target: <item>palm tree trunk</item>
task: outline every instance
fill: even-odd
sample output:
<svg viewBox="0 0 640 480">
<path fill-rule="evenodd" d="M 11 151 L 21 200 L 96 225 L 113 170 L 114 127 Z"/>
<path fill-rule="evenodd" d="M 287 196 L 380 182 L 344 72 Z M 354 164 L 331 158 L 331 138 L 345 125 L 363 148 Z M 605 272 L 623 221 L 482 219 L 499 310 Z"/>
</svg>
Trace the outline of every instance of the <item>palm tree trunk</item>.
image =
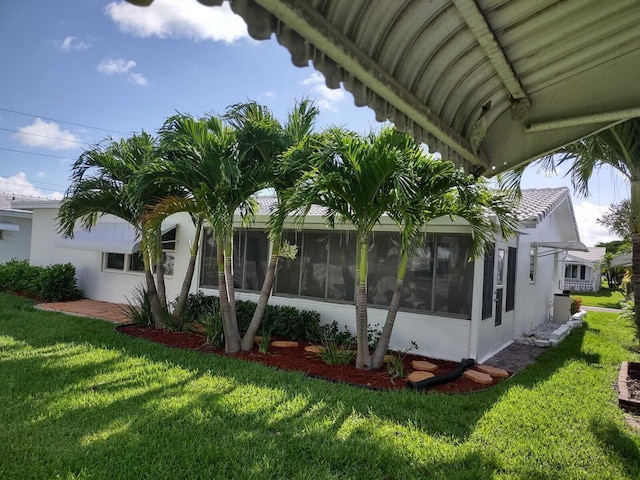
<svg viewBox="0 0 640 480">
<path fill-rule="evenodd" d="M 187 269 L 177 303 L 176 307 L 172 313 L 173 318 L 176 319 L 180 318 L 188 296 L 192 281 L 195 269 L 195 265 L 198 251 L 200 238 L 203 224 L 203 218 L 200 217 L 197 223 L 193 241 L 190 251 L 190 257 Z"/>
<path fill-rule="evenodd" d="M 634 316 L 636 328 L 636 335 L 640 342 L 640 310 L 637 303 L 640 298 L 640 180 L 632 180 L 630 185 L 631 189 L 632 236 L 632 280 L 634 295 Z"/>
<path fill-rule="evenodd" d="M 218 277 L 220 308 L 223 320 L 223 325 L 225 345 L 225 353 L 237 353 L 240 349 L 240 337 L 237 326 L 232 320 L 226 281 L 225 274 L 224 236 L 220 234 L 217 238 L 217 257 Z"/>
<path fill-rule="evenodd" d="M 257 334 L 269 300 L 273 285 L 279 256 L 281 240 L 281 236 L 279 234 L 274 241 L 268 267 L 266 272 L 265 277 L 258 301 L 253 316 L 246 332 L 243 338 L 241 347 L 243 351 L 252 351 L 255 340 L 255 335 Z"/>
<path fill-rule="evenodd" d="M 146 252 L 143 255 L 145 277 L 149 301 L 155 328 L 161 328 L 165 326 L 165 313 L 159 300 L 158 294 L 155 283 L 155 280 L 150 268 L 150 260 Z"/>
<path fill-rule="evenodd" d="M 157 289 L 159 301 L 165 310 L 167 309 L 166 293 L 164 273 L 164 268 L 162 258 L 162 238 L 161 227 L 158 227 L 156 231 L 156 252 L 157 256 L 156 265 Z"/>
<path fill-rule="evenodd" d="M 379 341 L 372 358 L 372 369 L 379 369 L 383 366 L 384 360 L 384 356 L 387 351 L 395 321 L 399 308 L 409 256 L 407 254 L 403 254 L 400 259 L 400 262 L 398 266 L 397 277 L 391 302 L 389 306 L 386 320 Z"/>
<path fill-rule="evenodd" d="M 369 351 L 367 334 L 368 322 L 367 299 L 367 282 L 368 260 L 368 242 L 366 234 L 362 235 L 358 234 L 358 250 L 357 255 L 356 278 L 357 289 L 356 294 L 356 339 L 357 343 L 356 368 L 365 370 L 371 369 L 371 356 Z"/>
<path fill-rule="evenodd" d="M 238 330 L 237 319 L 235 293 L 233 263 L 233 230 L 225 237 L 225 241 L 224 252 L 225 250 L 224 267 L 225 275 L 227 283 L 227 289 L 231 316 L 231 320 Z"/>
</svg>

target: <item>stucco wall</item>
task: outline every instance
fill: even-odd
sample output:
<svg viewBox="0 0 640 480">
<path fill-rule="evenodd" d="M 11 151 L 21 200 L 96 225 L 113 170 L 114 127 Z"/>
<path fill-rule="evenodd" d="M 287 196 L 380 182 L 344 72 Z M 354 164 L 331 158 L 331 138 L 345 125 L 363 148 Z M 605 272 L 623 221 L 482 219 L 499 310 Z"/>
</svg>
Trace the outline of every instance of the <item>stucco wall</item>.
<svg viewBox="0 0 640 480">
<path fill-rule="evenodd" d="M 29 258 L 31 237 L 31 218 L 24 218 L 7 215 L 0 215 L 0 222 L 6 222 L 18 225 L 20 229 L 19 231 L 3 231 L 0 241 L 0 263 L 4 263 L 13 259 L 22 260 Z"/>
<path fill-rule="evenodd" d="M 559 223 L 561 219 L 559 216 L 551 215 L 538 224 L 535 229 L 524 229 L 518 244 L 518 261 L 516 299 L 516 313 L 514 328 L 514 338 L 550 319 L 551 305 L 554 293 L 562 291 L 559 280 L 563 273 L 559 270 L 560 266 L 557 262 L 558 256 L 552 253 L 552 249 L 539 247 L 536 267 L 535 282 L 529 282 L 529 254 L 531 243 L 538 242 L 555 242 L 568 239 L 559 238 L 559 231 L 563 228 Z"/>
<path fill-rule="evenodd" d="M 33 236 L 31 246 L 31 264 L 44 266 L 52 264 L 70 262 L 76 267 L 79 286 L 87 298 L 118 303 L 127 303 L 127 299 L 131 299 L 136 288 L 145 284 L 143 273 L 103 270 L 102 265 L 103 254 L 99 252 L 56 247 L 55 240 L 60 236 L 56 233 L 56 221 L 57 209 L 35 209 L 33 217 Z M 174 299 L 179 293 L 187 266 L 189 258 L 189 244 L 195 230 L 187 214 L 179 214 L 169 219 L 167 223 L 179 224 L 176 234 L 176 250 L 174 268 L 174 274 L 166 278 L 167 295 L 168 299 Z M 103 223 L 119 221 L 113 217 L 105 216 L 98 221 Z"/>
</svg>

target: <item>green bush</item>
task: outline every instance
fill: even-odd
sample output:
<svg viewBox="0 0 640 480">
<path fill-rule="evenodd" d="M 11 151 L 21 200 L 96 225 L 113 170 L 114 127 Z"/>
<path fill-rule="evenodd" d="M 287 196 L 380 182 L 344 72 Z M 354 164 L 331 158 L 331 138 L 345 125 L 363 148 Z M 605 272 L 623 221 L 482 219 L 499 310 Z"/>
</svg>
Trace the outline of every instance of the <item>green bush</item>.
<svg viewBox="0 0 640 480">
<path fill-rule="evenodd" d="M 274 336 L 284 337 L 297 341 L 317 342 L 321 339 L 320 324 L 320 314 L 314 311 L 306 310 L 299 310 L 294 307 L 286 306 L 268 305 L 261 325 L 262 331 L 269 332 Z M 219 310 L 219 297 L 209 296 L 201 292 L 188 296 L 182 315 L 183 323 L 200 322 L 199 317 L 206 313 Z M 246 332 L 256 307 L 256 302 L 239 300 L 236 304 L 236 315 L 241 336 Z"/>
<path fill-rule="evenodd" d="M 31 266 L 27 260 L 18 261 L 12 260 L 0 266 L 0 290 L 7 291 L 21 292 L 27 295 L 37 297 L 49 302 L 75 300 L 83 297 L 83 293 L 77 286 L 75 267 L 71 263 L 63 264 L 56 264 L 45 267 Z"/>
</svg>

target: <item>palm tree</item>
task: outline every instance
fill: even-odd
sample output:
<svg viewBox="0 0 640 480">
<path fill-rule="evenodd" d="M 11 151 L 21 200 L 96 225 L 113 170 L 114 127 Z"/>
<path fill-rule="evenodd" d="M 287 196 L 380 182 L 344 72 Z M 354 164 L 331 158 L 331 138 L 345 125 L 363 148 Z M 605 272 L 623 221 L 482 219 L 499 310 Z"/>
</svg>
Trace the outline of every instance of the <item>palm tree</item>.
<svg viewBox="0 0 640 480">
<path fill-rule="evenodd" d="M 378 369 L 382 367 L 399 307 L 408 263 L 413 252 L 424 244 L 424 234 L 427 223 L 441 216 L 460 217 L 468 221 L 472 229 L 473 247 L 472 257 L 475 258 L 483 254 L 488 244 L 495 240 L 495 234 L 499 231 L 504 239 L 513 235 L 517 226 L 517 218 L 512 213 L 515 209 L 514 196 L 509 192 L 490 190 L 485 182 L 466 174 L 451 162 L 424 155 L 418 147 L 407 143 L 401 150 L 413 166 L 418 194 L 406 199 L 408 203 L 404 205 L 394 205 L 388 214 L 396 223 L 400 232 L 400 255 L 395 286 L 379 341 L 372 357 L 373 368 Z"/>
<path fill-rule="evenodd" d="M 543 170 L 555 172 L 558 166 L 569 166 L 568 172 L 573 186 L 578 195 L 589 196 L 589 179 L 604 166 L 609 166 L 616 170 L 630 182 L 632 250 L 632 271 L 637 273 L 632 275 L 634 298 L 640 298 L 640 238 L 640 118 L 633 118 L 617 124 L 607 129 L 562 148 L 556 152 L 545 157 L 536 162 Z M 507 186 L 518 185 L 526 165 L 510 172 L 503 180 Z M 635 308 L 635 321 L 638 339 L 640 339 L 640 309 Z"/>
<path fill-rule="evenodd" d="M 240 153 L 244 165 L 250 164 L 254 167 L 243 170 L 256 178 L 260 177 L 261 183 L 273 190 L 277 199 L 277 205 L 281 205 L 284 192 L 293 186 L 306 169 L 309 162 L 307 157 L 297 158 L 295 162 L 286 162 L 282 154 L 289 149 L 299 144 L 312 132 L 319 110 L 308 99 L 302 99 L 289 113 L 284 127 L 277 121 L 270 110 L 254 102 L 243 103 L 232 106 L 225 116 L 236 130 Z M 271 294 L 282 243 L 282 226 L 274 223 L 269 230 L 272 247 L 268 265 L 256 308 L 241 343 L 241 348 L 245 351 L 251 351 Z"/>
<path fill-rule="evenodd" d="M 408 203 L 408 199 L 417 193 L 413 175 L 401 152 L 401 146 L 406 144 L 406 136 L 390 128 L 383 129 L 378 136 L 373 134 L 363 138 L 356 133 L 334 128 L 317 138 L 311 137 L 287 154 L 290 158 L 288 162 L 295 162 L 296 158 L 307 156 L 313 160 L 314 165 L 289 193 L 284 206 L 274 218 L 274 223 L 282 224 L 289 212 L 295 212 L 294 218 L 300 225 L 313 204 L 319 205 L 326 208 L 325 220 L 331 229 L 337 221 L 351 224 L 356 232 L 356 331 L 357 345 L 356 368 L 369 370 L 372 366 L 367 337 L 367 279 L 369 246 L 371 233 L 382 217 L 396 205 Z"/>
<path fill-rule="evenodd" d="M 153 161 L 157 153 L 156 139 L 146 133 L 142 133 L 116 142 L 108 138 L 106 145 L 99 145 L 84 152 L 72 166 L 71 183 L 60 206 L 58 217 L 58 232 L 68 237 L 72 237 L 77 220 L 85 229 L 91 229 L 95 224 L 99 216 L 110 214 L 131 224 L 143 239 L 141 247 L 144 261 L 145 276 L 154 322 L 157 327 L 164 324 L 168 314 L 164 290 L 163 273 L 161 265 L 161 242 L 159 228 L 147 232 L 142 221 L 145 205 L 152 203 L 153 199 L 160 198 L 168 192 L 151 185 L 144 189 L 137 188 L 135 180 L 146 165 Z M 159 288 L 157 288 L 152 272 L 151 265 L 157 261 L 156 270 Z"/>
<path fill-rule="evenodd" d="M 226 353 L 234 353 L 240 350 L 240 337 L 235 312 L 235 299 L 232 262 L 233 252 L 233 227 L 234 215 L 237 210 L 246 221 L 250 221 L 255 214 L 257 202 L 250 196 L 264 185 L 260 175 L 250 175 L 242 171 L 252 166 L 242 162 L 239 154 L 236 131 L 221 118 L 212 115 L 198 119 L 191 116 L 178 114 L 169 118 L 159 131 L 161 147 L 167 156 L 166 161 L 157 164 L 153 172 L 147 176 L 147 182 L 172 185 L 183 190 L 191 202 L 182 205 L 187 211 L 206 219 L 212 228 L 217 246 L 218 287 L 223 321 Z M 178 211 L 179 206 L 176 202 L 171 211 Z"/>
</svg>

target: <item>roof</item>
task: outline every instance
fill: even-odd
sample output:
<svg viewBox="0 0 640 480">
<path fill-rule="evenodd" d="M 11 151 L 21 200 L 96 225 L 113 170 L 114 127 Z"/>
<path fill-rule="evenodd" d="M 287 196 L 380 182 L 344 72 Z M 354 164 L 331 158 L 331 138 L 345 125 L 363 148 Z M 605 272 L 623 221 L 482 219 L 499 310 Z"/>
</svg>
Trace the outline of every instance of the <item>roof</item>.
<svg viewBox="0 0 640 480">
<path fill-rule="evenodd" d="M 577 239 L 579 239 L 577 223 L 576 221 L 568 188 L 564 187 L 558 188 L 530 189 L 522 189 L 522 195 L 519 207 L 516 211 L 517 219 L 526 226 L 534 227 L 546 218 L 560 205 L 566 201 L 576 233 Z M 267 216 L 276 203 L 276 197 L 265 195 L 255 196 L 258 203 L 258 216 Z M 326 210 L 322 207 L 314 205 L 309 212 L 309 216 L 322 216 Z"/>
<path fill-rule="evenodd" d="M 575 260 L 577 264 L 583 262 L 585 263 L 592 264 L 597 261 L 602 260 L 606 252 L 606 247 L 588 247 L 588 252 L 585 252 L 573 250 L 568 250 L 567 253 L 568 257 L 570 257 L 565 260 Z"/>
<path fill-rule="evenodd" d="M 302 67 L 311 64 L 324 75 L 329 89 L 342 86 L 353 94 L 355 105 L 372 107 L 379 121 L 388 120 L 447 158 L 471 171 L 489 176 L 537 158 L 575 140 L 629 118 L 640 116 L 640 19 L 640 2 L 634 0 L 601 1 L 597 0 L 348 0 L 231 0 L 231 8 L 247 22 L 249 35 L 263 41 L 275 34 L 278 42 L 289 50 L 293 64 Z M 223 0 L 198 0 L 205 5 L 220 5 Z M 154 0 L 128 0 L 146 6 Z"/>
<path fill-rule="evenodd" d="M 29 213 L 22 209 L 12 207 L 12 202 L 31 201 L 42 201 L 47 200 L 43 198 L 6 192 L 0 192 L 0 211 L 3 213 L 7 213 L 11 212 L 21 214 L 25 214 Z"/>
</svg>

